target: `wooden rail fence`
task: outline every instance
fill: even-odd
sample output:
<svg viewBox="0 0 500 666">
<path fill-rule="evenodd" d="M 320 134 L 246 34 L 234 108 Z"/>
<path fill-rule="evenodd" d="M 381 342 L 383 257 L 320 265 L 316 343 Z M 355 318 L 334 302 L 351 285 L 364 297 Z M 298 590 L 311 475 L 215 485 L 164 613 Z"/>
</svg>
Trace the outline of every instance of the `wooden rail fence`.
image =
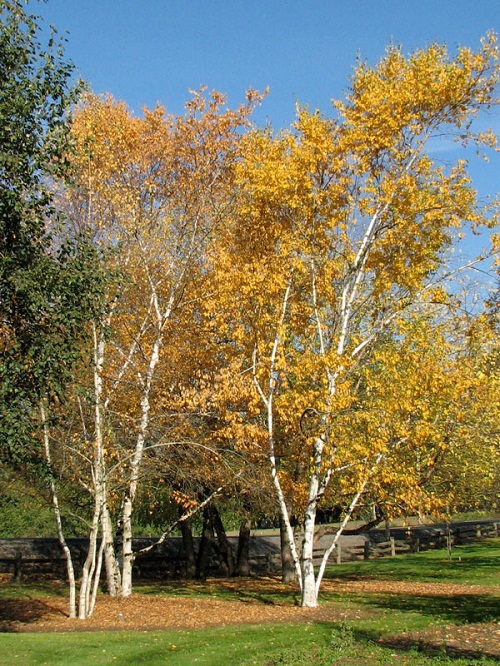
<svg viewBox="0 0 500 666">
<path fill-rule="evenodd" d="M 444 525 L 417 526 L 410 528 L 392 528 L 388 531 L 379 529 L 355 536 L 342 536 L 329 558 L 330 564 L 356 560 L 395 556 L 405 553 L 434 549 L 450 548 L 486 538 L 500 537 L 500 521 L 477 521 L 473 522 Z M 0 539 L 0 573 L 11 575 L 15 581 L 21 582 L 24 576 L 35 576 L 65 578 L 65 560 L 57 539 Z M 184 559 L 181 539 L 174 537 L 163 543 L 161 547 L 152 551 L 147 556 L 136 559 L 134 575 L 138 578 L 179 578 L 182 574 Z M 280 571 L 281 563 L 279 536 L 253 536 L 251 540 L 250 559 L 251 573 L 264 574 Z M 85 559 L 89 541 L 83 538 L 67 540 L 73 555 L 77 576 Z M 314 551 L 314 565 L 319 566 L 325 548 L 331 543 L 332 535 L 325 534 L 319 539 Z M 153 538 L 134 539 L 135 550 L 157 540 Z M 217 575 L 217 562 L 213 560 L 211 575 Z M 233 548 L 237 549 L 237 538 L 230 538 Z"/>
</svg>

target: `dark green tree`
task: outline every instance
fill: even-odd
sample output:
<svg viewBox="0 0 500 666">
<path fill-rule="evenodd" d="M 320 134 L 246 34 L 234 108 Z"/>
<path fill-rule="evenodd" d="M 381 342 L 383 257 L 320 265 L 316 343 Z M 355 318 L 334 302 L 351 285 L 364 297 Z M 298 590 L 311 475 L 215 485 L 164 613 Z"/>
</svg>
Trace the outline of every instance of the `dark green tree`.
<svg viewBox="0 0 500 666">
<path fill-rule="evenodd" d="M 79 85 L 72 85 L 73 65 L 63 58 L 63 38 L 58 38 L 53 29 L 44 46 L 40 41 L 42 33 L 38 18 L 27 11 L 27 3 L 22 0 L 0 0 L 0 460 L 22 461 L 36 456 L 37 445 L 31 418 L 40 399 L 49 400 L 62 395 L 72 367 L 80 352 L 79 335 L 99 292 L 98 266 L 99 258 L 84 239 L 67 233 L 57 217 L 51 190 L 53 183 L 67 175 L 68 135 L 67 112 L 77 98 Z"/>
</svg>

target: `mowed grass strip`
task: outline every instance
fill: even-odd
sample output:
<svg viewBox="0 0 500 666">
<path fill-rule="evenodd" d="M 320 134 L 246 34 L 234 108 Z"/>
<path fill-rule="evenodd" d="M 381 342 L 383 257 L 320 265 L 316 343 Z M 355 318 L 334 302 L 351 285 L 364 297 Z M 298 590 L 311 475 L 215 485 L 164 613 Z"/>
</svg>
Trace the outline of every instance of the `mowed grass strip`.
<svg viewBox="0 0 500 666">
<path fill-rule="evenodd" d="M 90 664 L 110 664 L 133 665 L 144 663 L 152 666 L 167 664 L 186 666 L 193 664 L 219 666 L 223 664 L 247 666 L 251 664 L 262 666 L 286 665 L 323 666 L 337 663 L 355 665 L 401 664 L 408 666 L 447 664 L 455 666 L 469 666 L 473 663 L 493 666 L 498 660 L 476 657 L 471 661 L 470 656 L 451 658 L 443 652 L 427 655 L 414 648 L 404 650 L 379 645 L 361 629 L 349 625 L 308 624 L 304 625 L 282 625 L 248 626 L 242 628 L 175 632 L 123 632 L 3 635 L 0 640 L 3 665 L 86 666 Z"/>
</svg>

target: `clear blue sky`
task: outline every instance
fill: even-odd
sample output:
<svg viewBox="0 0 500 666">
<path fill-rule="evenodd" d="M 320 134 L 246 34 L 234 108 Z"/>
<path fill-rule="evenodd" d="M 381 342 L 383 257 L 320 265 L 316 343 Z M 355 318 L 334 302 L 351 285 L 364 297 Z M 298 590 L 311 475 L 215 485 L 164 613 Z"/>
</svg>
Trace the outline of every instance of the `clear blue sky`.
<svg viewBox="0 0 500 666">
<path fill-rule="evenodd" d="M 31 7 L 61 31 L 68 31 L 67 54 L 96 93 L 108 91 L 138 111 L 142 105 L 152 106 L 159 100 L 172 112 L 180 113 L 191 89 L 203 84 L 228 94 L 231 105 L 242 101 L 245 89 L 270 87 L 270 93 L 256 119 L 260 122 L 269 119 L 276 128 L 286 126 L 293 120 L 295 101 L 329 112 L 331 98 L 341 96 L 358 53 L 374 65 L 392 39 L 407 52 L 435 41 L 446 42 L 452 51 L 458 45 L 476 46 L 488 30 L 500 31 L 500 0 L 49 0 L 44 4 L 31 1 Z"/>
<path fill-rule="evenodd" d="M 459 44 L 477 48 L 481 37 L 490 29 L 500 34 L 500 0 L 49 0 L 44 4 L 32 0 L 30 7 L 61 32 L 68 31 L 67 55 L 95 93 L 110 92 L 116 99 L 122 99 L 138 114 L 143 105 L 151 107 L 159 100 L 171 113 L 181 113 L 189 92 L 202 84 L 225 93 L 233 106 L 243 101 L 245 89 L 252 87 L 262 90 L 269 86 L 270 92 L 253 119 L 259 124 L 271 123 L 275 129 L 286 127 L 293 121 L 296 101 L 329 114 L 331 99 L 341 97 L 358 55 L 374 65 L 392 40 L 408 52 L 436 41 L 446 43 L 452 53 Z M 472 173 L 481 195 L 500 191 L 500 156 L 493 156 L 490 164 L 475 164 Z M 481 126 L 490 126 L 500 132 L 500 114 L 498 110 L 481 120 Z"/>
</svg>

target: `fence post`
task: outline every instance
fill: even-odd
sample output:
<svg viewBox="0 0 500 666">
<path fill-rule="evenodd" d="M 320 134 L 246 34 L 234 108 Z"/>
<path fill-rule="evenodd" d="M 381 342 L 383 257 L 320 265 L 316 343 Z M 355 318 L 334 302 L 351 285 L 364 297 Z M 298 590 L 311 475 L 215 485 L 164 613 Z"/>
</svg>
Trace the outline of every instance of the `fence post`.
<svg viewBox="0 0 500 666">
<path fill-rule="evenodd" d="M 265 556 L 265 561 L 266 575 L 270 575 L 273 571 L 273 554 L 269 553 L 268 552 Z"/>
<path fill-rule="evenodd" d="M 481 529 L 481 525 L 477 524 L 479 525 L 476 525 L 476 537 L 479 539 L 483 538 L 482 537 Z"/>
<path fill-rule="evenodd" d="M 336 560 L 337 564 L 341 564 L 342 559 L 341 554 L 341 546 L 340 542 L 337 542 L 336 547 Z"/>
<path fill-rule="evenodd" d="M 499 534 L 499 524 L 500 523 L 496 522 L 494 524 L 494 534 L 495 538 L 498 538 Z"/>
<path fill-rule="evenodd" d="M 395 544 L 395 539 L 396 538 L 392 537 L 390 539 L 391 557 L 395 557 L 396 553 Z"/>
<path fill-rule="evenodd" d="M 449 560 L 451 561 L 452 557 L 452 552 L 453 540 L 451 534 L 446 535 L 446 546 Z"/>
<path fill-rule="evenodd" d="M 364 545 L 364 558 L 365 560 L 369 560 L 370 556 L 370 541 L 367 539 L 366 538 Z"/>
<path fill-rule="evenodd" d="M 14 567 L 14 580 L 17 584 L 22 582 L 22 553 L 17 551 L 16 555 Z"/>
</svg>

